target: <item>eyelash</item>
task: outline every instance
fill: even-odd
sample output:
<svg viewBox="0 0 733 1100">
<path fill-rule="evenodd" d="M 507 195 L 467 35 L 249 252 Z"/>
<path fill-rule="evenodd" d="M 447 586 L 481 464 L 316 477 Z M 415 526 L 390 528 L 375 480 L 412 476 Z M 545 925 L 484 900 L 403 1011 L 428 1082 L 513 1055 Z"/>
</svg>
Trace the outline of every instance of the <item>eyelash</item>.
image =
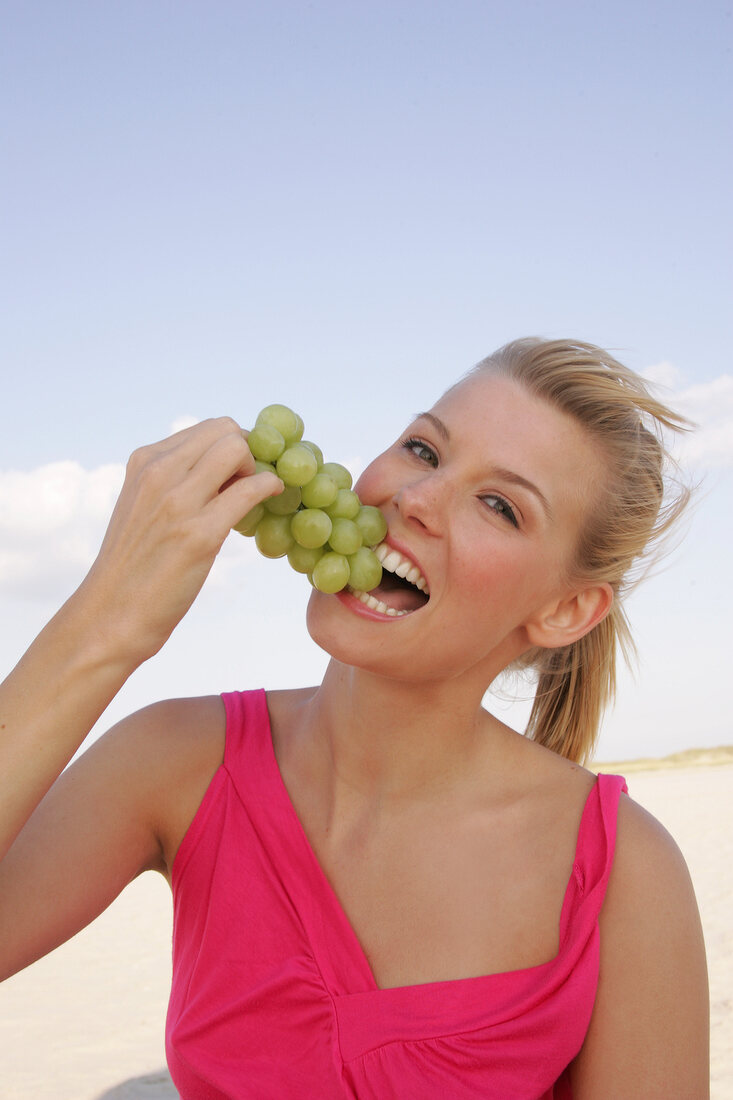
<svg viewBox="0 0 733 1100">
<path fill-rule="evenodd" d="M 481 499 L 485 501 L 492 500 L 496 501 L 500 507 L 491 509 L 496 512 L 496 514 L 506 518 L 506 519 L 513 527 L 518 528 L 519 526 L 515 512 L 509 503 L 500 495 L 493 493 L 484 495 Z"/>
<path fill-rule="evenodd" d="M 401 447 L 409 452 L 422 461 L 425 461 L 436 468 L 438 464 L 438 457 L 433 448 L 417 437 L 409 437 L 401 442 Z M 431 459 L 424 458 L 426 451 L 431 457 Z M 423 451 L 422 455 L 418 454 L 418 450 Z"/>
<path fill-rule="evenodd" d="M 438 464 L 438 456 L 433 448 L 417 437 L 408 437 L 400 443 L 401 447 L 416 457 L 419 461 L 423 461 L 436 468 Z M 498 507 L 491 508 L 496 514 L 506 519 L 513 527 L 518 528 L 519 524 L 514 510 L 507 500 L 497 493 L 484 494 L 481 498 L 483 502 L 492 501 L 497 502 Z M 425 458 L 426 453 L 431 458 Z"/>
</svg>

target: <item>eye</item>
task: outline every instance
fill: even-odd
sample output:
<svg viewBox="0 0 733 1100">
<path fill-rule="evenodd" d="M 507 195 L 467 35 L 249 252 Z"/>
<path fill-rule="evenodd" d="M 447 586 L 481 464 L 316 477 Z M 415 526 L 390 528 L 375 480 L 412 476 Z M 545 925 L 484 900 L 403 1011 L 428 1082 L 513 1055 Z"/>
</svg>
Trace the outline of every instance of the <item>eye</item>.
<svg viewBox="0 0 733 1100">
<path fill-rule="evenodd" d="M 519 526 L 515 512 L 509 503 L 502 497 L 496 494 L 487 494 L 480 497 L 490 509 L 504 518 L 516 528 Z"/>
<path fill-rule="evenodd" d="M 433 467 L 438 467 L 438 456 L 432 447 L 415 437 L 410 437 L 402 441 L 401 447 L 412 454 L 421 461 Z"/>
</svg>

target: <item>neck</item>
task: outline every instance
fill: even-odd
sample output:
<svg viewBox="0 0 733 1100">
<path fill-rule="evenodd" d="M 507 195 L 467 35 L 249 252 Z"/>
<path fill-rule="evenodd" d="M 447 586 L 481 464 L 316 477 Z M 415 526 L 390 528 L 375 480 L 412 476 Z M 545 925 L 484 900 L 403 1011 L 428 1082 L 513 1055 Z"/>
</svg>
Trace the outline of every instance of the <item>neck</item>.
<svg viewBox="0 0 733 1100">
<path fill-rule="evenodd" d="M 317 747 L 333 778 L 368 797 L 385 798 L 438 790 L 469 770 L 478 747 L 488 734 L 507 728 L 487 714 L 481 706 L 483 691 L 467 692 L 465 683 L 406 683 L 381 677 L 331 660 L 322 684 L 309 699 L 303 718 L 309 742 Z"/>
</svg>

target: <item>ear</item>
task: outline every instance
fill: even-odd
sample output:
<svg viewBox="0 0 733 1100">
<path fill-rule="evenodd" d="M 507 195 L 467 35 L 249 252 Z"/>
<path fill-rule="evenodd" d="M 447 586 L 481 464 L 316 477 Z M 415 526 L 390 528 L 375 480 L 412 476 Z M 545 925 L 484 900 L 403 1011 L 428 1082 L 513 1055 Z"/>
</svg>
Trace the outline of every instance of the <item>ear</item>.
<svg viewBox="0 0 733 1100">
<path fill-rule="evenodd" d="M 604 583 L 570 593 L 544 609 L 524 626 L 529 640 L 532 647 L 553 648 L 569 645 L 587 633 L 606 617 L 613 603 L 613 590 L 609 584 Z"/>
</svg>

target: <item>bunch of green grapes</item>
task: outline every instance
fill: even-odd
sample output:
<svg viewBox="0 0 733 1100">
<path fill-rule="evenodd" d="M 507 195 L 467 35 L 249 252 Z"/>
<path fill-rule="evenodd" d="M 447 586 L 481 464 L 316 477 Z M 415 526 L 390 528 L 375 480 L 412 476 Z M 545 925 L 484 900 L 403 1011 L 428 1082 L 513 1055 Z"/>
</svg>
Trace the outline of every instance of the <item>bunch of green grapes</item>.
<svg viewBox="0 0 733 1100">
<path fill-rule="evenodd" d="M 300 416 L 284 405 L 272 404 L 261 410 L 248 437 L 248 444 L 256 462 L 257 471 L 274 471 L 285 485 L 283 492 L 257 505 L 235 525 L 235 531 L 253 537 L 260 552 L 270 558 L 286 557 L 293 569 L 308 576 L 315 588 L 326 593 L 337 593 L 346 586 L 367 593 L 381 581 L 382 567 L 372 548 L 382 541 L 388 527 L 379 508 L 362 504 L 353 489 L 350 472 L 338 463 L 324 462 L 321 450 L 313 443 L 302 440 L 304 425 Z"/>
</svg>

